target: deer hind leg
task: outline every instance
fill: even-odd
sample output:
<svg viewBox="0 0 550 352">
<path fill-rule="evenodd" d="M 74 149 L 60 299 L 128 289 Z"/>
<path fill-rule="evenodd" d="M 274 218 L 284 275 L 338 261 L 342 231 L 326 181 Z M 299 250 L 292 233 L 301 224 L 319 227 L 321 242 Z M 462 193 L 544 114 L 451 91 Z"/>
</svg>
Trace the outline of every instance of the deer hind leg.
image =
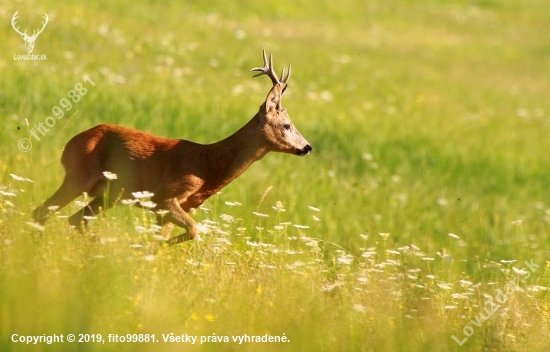
<svg viewBox="0 0 550 352">
<path fill-rule="evenodd" d="M 88 190 L 87 185 L 77 181 L 79 179 L 74 177 L 69 177 L 66 175 L 62 184 L 56 192 L 33 211 L 33 217 L 36 222 L 43 224 L 46 222 L 49 210 L 48 207 L 53 206 L 57 206 L 61 209 Z"/>
<path fill-rule="evenodd" d="M 189 240 L 193 240 L 197 237 L 198 231 L 196 222 L 182 209 L 177 199 L 171 199 L 166 202 L 167 207 L 169 212 L 164 218 L 164 223 L 172 223 L 186 229 L 186 233 L 171 238 L 167 240 L 167 244 L 170 246 Z"/>
</svg>

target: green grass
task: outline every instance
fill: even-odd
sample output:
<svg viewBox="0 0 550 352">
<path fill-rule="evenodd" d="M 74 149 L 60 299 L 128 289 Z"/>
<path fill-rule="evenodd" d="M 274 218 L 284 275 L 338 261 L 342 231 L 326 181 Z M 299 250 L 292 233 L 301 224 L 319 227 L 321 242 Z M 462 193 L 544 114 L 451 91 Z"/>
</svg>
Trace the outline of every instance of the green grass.
<svg viewBox="0 0 550 352">
<path fill-rule="evenodd" d="M 0 350 L 94 350 L 401 351 L 546 351 L 550 347 L 548 277 L 550 215 L 548 151 L 550 147 L 550 103 L 548 99 L 550 68 L 550 11 L 547 1 L 325 1 L 158 2 L 101 1 L 88 4 L 76 1 L 24 3 L 9 0 L 0 3 L 0 115 L 4 124 L 0 134 Z M 122 205 L 98 217 L 83 236 L 71 230 L 63 217 L 79 209 L 73 204 L 57 212 L 41 233 L 28 224 L 32 210 L 57 189 L 64 175 L 59 158 L 66 142 L 78 132 L 107 121 L 162 135 L 205 143 L 217 142 L 243 126 L 257 111 L 271 86 L 266 78 L 252 79 L 249 69 L 261 64 L 261 49 L 273 52 L 276 67 L 292 63 L 292 78 L 283 102 L 296 126 L 313 147 L 313 154 L 304 158 L 272 153 L 264 158 L 210 200 L 193 216 L 203 227 L 202 240 L 159 249 L 152 234 L 138 230 L 152 225 L 151 215 Z M 11 342 L 11 335 L 55 334 L 154 334 L 160 343 L 136 344 L 69 344 L 29 346 Z M 29 137 L 29 129 L 51 115 L 51 110 L 86 74 L 95 83 L 62 119 L 25 154 L 18 149 L 18 140 Z M 51 20 L 36 42 L 34 54 L 47 54 L 48 61 L 14 61 L 12 55 L 25 53 L 24 43 L 9 24 L 17 9 L 21 28 L 38 28 L 45 12 Z M 525 261 L 540 265 L 486 322 L 473 326 L 488 297 L 496 299 L 509 281 L 524 278 L 512 268 L 528 270 Z M 186 345 L 163 342 L 162 334 L 228 337 L 231 342 Z M 287 343 L 234 343 L 232 336 L 287 336 Z M 460 347 L 451 337 L 463 338 L 465 325 L 473 327 L 473 335 Z M 278 214 L 272 208 L 279 200 L 287 211 Z M 10 174 L 30 178 L 34 183 L 14 180 Z M 267 218 L 256 217 L 252 212 L 267 213 Z M 242 206 L 232 207 L 225 202 L 240 202 Z"/>
</svg>

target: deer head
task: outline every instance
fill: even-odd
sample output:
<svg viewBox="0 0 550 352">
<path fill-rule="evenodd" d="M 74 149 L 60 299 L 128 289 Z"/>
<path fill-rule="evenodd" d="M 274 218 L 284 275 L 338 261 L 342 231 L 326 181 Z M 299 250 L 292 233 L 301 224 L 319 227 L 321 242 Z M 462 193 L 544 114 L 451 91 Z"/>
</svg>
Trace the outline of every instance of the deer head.
<svg viewBox="0 0 550 352">
<path fill-rule="evenodd" d="M 26 51 L 30 54 L 34 49 L 35 41 L 40 33 L 43 31 L 47 24 L 49 19 L 47 14 L 44 15 L 45 22 L 43 22 L 43 27 L 39 30 L 34 30 L 32 35 L 30 36 L 27 35 L 27 29 L 23 32 L 19 31 L 19 27 L 16 27 L 16 21 L 18 17 L 18 11 L 16 11 L 12 18 L 12 26 L 17 33 L 19 33 L 25 42 Z"/>
<path fill-rule="evenodd" d="M 282 96 L 286 90 L 291 71 L 290 64 L 285 77 L 285 67 L 283 66 L 280 81 L 273 69 L 273 62 L 271 54 L 268 62 L 265 51 L 263 51 L 264 66 L 259 68 L 254 68 L 250 71 L 260 71 L 254 77 L 266 74 L 271 80 L 273 84 L 264 104 L 260 107 L 259 116 L 263 126 L 263 131 L 273 151 L 289 153 L 301 156 L 311 153 L 312 147 L 302 136 L 292 123 L 286 109 L 282 108 L 281 103 Z"/>
</svg>

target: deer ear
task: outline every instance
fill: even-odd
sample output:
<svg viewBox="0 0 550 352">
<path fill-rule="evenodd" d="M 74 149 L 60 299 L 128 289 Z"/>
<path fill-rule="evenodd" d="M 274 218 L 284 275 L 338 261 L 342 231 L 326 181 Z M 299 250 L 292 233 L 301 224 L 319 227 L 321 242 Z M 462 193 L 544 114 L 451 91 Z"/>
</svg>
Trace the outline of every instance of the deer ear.
<svg viewBox="0 0 550 352">
<path fill-rule="evenodd" d="M 268 95 L 265 102 L 265 109 L 266 113 L 269 113 L 273 111 L 281 110 L 281 98 L 282 94 L 281 89 L 279 85 L 275 85 L 271 90 Z"/>
</svg>

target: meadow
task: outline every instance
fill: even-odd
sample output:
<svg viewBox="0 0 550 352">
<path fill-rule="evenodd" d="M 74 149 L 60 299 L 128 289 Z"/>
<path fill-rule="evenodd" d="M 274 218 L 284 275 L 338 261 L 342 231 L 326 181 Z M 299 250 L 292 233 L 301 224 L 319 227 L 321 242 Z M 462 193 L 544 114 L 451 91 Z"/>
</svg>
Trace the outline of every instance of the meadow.
<svg viewBox="0 0 550 352">
<path fill-rule="evenodd" d="M 550 8 L 546 0 L 357 1 L 161 1 L 6 1 L 0 3 L 0 168 L 0 351 L 471 351 L 547 351 L 550 347 L 550 213 L 548 152 L 550 148 Z M 213 144 L 233 133 L 255 115 L 272 85 L 266 77 L 252 78 L 251 68 L 261 65 L 261 49 L 273 53 L 277 73 L 283 65 L 292 64 L 292 75 L 283 103 L 296 126 L 313 147 L 313 154 L 300 158 L 286 154 L 268 154 L 193 213 L 201 228 L 200 240 L 165 248 L 159 245 L 154 213 L 122 204 L 93 219 L 83 235 L 69 228 L 66 218 L 88 201 L 85 196 L 63 209 L 54 209 L 44 228 L 32 223 L 31 211 L 58 188 L 65 174 L 59 160 L 65 143 L 75 134 L 101 123 L 115 123 L 163 136 Z M 48 56 L 39 62 L 14 59 L 26 53 L 25 44 L 10 24 L 16 10 L 21 31 L 40 28 L 46 12 L 50 21 L 37 39 L 33 54 Z M 64 334 L 64 343 L 24 344 L 19 336 L 47 336 Z M 56 116 L 55 125 L 38 138 L 32 135 L 49 116 Z M 76 89 L 80 98 L 69 107 L 59 101 Z M 111 342 L 114 335 L 159 342 Z M 89 342 L 67 342 L 68 334 L 73 334 Z"/>
</svg>

